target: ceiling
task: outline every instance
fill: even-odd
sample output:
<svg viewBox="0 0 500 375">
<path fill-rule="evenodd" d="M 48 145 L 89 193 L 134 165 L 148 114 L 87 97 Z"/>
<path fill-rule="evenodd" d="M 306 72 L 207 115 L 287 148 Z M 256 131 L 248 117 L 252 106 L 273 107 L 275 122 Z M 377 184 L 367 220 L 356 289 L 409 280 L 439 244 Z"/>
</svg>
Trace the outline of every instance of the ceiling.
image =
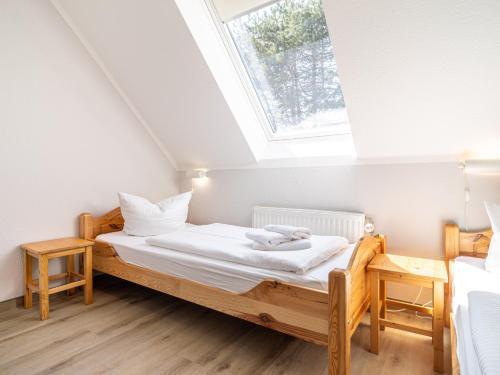
<svg viewBox="0 0 500 375">
<path fill-rule="evenodd" d="M 80 35 L 91 46 L 120 88 L 133 104 L 157 138 L 169 152 L 178 168 L 217 166 L 236 167 L 256 162 L 222 95 L 173 0 L 106 0 L 88 0 L 82 1 L 62 0 L 53 2 L 67 15 Z"/>
<path fill-rule="evenodd" d="M 500 2 L 493 0 L 439 0 L 365 0 L 347 1 L 334 0 L 323 2 L 336 50 L 341 80 L 348 108 L 355 144 L 360 158 L 396 158 L 423 157 L 434 159 L 445 157 L 458 157 L 464 154 L 500 156 L 500 62 L 500 44 L 497 39 L 500 34 Z"/>
<path fill-rule="evenodd" d="M 419 0 L 367 0 L 347 1 L 334 0 L 323 3 L 332 36 L 358 158 L 366 161 L 455 160 L 463 156 L 500 156 L 500 44 L 497 39 L 500 34 L 500 1 Z M 80 0 L 52 0 L 75 33 L 93 52 L 119 91 L 131 104 L 160 143 L 171 155 L 179 169 L 203 167 L 211 169 L 256 166 L 256 159 L 249 146 L 176 5 L 174 0 Z"/>
</svg>

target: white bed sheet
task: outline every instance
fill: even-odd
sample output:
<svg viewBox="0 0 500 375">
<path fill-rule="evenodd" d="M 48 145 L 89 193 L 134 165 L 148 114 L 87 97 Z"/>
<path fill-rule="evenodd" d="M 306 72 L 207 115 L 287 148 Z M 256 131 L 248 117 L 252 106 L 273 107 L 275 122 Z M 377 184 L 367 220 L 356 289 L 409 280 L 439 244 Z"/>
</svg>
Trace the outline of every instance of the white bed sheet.
<svg viewBox="0 0 500 375">
<path fill-rule="evenodd" d="M 453 304 L 452 308 L 457 336 L 457 354 L 460 365 L 460 370 L 462 375 L 481 375 L 481 371 L 472 338 L 470 323 L 470 316 L 468 306 L 468 293 L 472 291 L 487 291 L 495 293 L 500 293 L 500 275 L 491 273 L 484 269 L 485 260 L 480 258 L 466 257 L 461 256 L 456 258 L 454 270 L 453 293 Z"/>
<path fill-rule="evenodd" d="M 328 273 L 334 269 L 346 269 L 356 244 L 351 244 L 343 250 L 318 266 L 300 275 L 292 272 L 264 269 L 221 260 L 218 260 L 150 245 L 146 243 L 147 237 L 139 237 L 129 236 L 122 232 L 115 232 L 99 235 L 96 239 L 113 245 L 118 254 L 125 262 L 181 278 L 190 280 L 237 293 L 242 293 L 248 291 L 265 279 L 271 279 L 316 289 L 328 290 Z"/>
<path fill-rule="evenodd" d="M 500 320 L 500 293 L 495 293 L 474 291 L 469 293 L 469 308 L 470 324 L 473 341 L 480 367 L 483 375 L 498 375 L 500 368 L 500 331 L 497 326 Z"/>
<path fill-rule="evenodd" d="M 464 375 L 481 375 L 481 371 L 473 342 L 470 324 L 470 314 L 467 306 L 458 305 L 456 310 L 453 313 L 456 333 L 457 345 L 457 356 L 460 367 L 460 373 Z"/>
</svg>

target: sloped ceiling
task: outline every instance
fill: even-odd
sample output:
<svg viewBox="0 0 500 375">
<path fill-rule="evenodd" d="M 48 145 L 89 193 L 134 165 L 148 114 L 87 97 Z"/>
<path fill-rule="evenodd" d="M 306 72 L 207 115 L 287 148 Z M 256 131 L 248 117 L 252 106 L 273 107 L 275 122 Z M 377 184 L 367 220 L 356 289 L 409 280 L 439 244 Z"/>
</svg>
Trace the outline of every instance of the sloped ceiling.
<svg viewBox="0 0 500 375">
<path fill-rule="evenodd" d="M 438 0 L 359 0 L 353 1 L 323 0 L 336 51 L 342 85 L 346 99 L 354 138 L 359 158 L 457 157 L 463 154 L 500 156 L 500 44 L 500 2 L 493 0 Z"/>
<path fill-rule="evenodd" d="M 500 2 L 493 0 L 472 1 L 436 0 L 362 0 L 352 1 L 330 0 L 323 3 L 332 35 L 357 152 L 359 159 L 393 161 L 410 159 L 427 160 L 457 159 L 462 155 L 500 157 L 500 44 L 497 39 L 500 34 Z M 115 80 L 137 109 L 158 139 L 170 153 L 180 169 L 197 167 L 216 168 L 236 168 L 255 165 L 255 159 L 246 142 L 173 0 L 53 0 L 54 4 L 68 16 L 78 31 L 94 49 Z"/>
<path fill-rule="evenodd" d="M 78 0 L 53 0 L 54 5 L 68 15 L 78 33 L 90 44 L 120 87 L 134 105 L 158 139 L 170 153 L 179 169 L 219 166 L 234 167 L 255 163 L 253 156 L 222 95 L 173 0 Z"/>
</svg>

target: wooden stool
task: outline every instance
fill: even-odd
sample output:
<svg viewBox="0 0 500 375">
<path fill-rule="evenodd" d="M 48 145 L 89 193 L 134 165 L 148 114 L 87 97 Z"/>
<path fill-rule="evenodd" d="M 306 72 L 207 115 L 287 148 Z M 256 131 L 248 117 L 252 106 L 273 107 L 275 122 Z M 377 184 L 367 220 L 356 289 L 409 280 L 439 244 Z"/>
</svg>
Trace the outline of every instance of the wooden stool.
<svg viewBox="0 0 500 375">
<path fill-rule="evenodd" d="M 377 254 L 368 266 L 371 279 L 371 353 L 379 354 L 379 332 L 382 327 L 389 327 L 432 337 L 434 349 L 434 371 L 444 373 L 444 350 L 443 335 L 444 313 L 444 285 L 448 280 L 445 262 L 437 260 L 400 256 L 389 254 Z M 402 283 L 431 288 L 433 292 L 433 308 L 394 300 L 388 300 L 383 292 L 381 297 L 381 289 L 385 289 L 385 281 Z M 432 330 L 427 330 L 405 324 L 397 323 L 386 319 L 385 310 L 388 301 L 394 306 L 423 313 L 432 316 Z"/>
<path fill-rule="evenodd" d="M 92 294 L 92 247 L 94 242 L 78 238 L 64 238 L 25 244 L 21 245 L 24 255 L 25 292 L 24 297 L 24 308 L 32 308 L 32 293 L 35 292 L 39 293 L 40 320 L 47 320 L 49 313 L 49 295 L 62 291 L 67 290 L 69 294 L 73 294 L 77 286 L 84 286 L 84 300 L 85 304 L 91 304 L 93 299 Z M 48 274 L 48 260 L 56 257 L 66 257 L 67 263 L 67 268 L 66 272 L 50 276 Z M 83 254 L 84 274 L 76 273 L 74 267 L 74 254 Z M 39 279 L 33 281 L 32 274 L 32 258 L 37 258 L 39 265 Z M 67 283 L 51 288 L 48 287 L 51 280 L 66 279 Z"/>
</svg>

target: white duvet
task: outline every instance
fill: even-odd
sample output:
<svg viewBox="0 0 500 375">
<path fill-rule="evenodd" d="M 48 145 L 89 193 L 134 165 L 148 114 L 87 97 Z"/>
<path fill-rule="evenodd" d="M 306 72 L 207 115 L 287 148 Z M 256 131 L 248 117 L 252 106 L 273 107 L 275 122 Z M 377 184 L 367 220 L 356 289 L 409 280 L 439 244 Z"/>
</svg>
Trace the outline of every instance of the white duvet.
<svg viewBox="0 0 500 375">
<path fill-rule="evenodd" d="M 149 238 L 145 241 L 151 245 L 207 257 L 261 268 L 293 272 L 301 274 L 325 261 L 348 246 L 348 240 L 342 237 L 332 236 L 311 236 L 311 248 L 303 250 L 287 251 L 261 251 L 252 249 L 252 241 L 246 238 L 245 234 L 250 228 L 215 223 L 210 225 L 193 226 L 170 233 Z"/>
<path fill-rule="evenodd" d="M 468 293 L 469 305 L 470 323 L 472 338 L 482 375 L 492 375 L 500 373 L 500 294 L 478 291 Z"/>
</svg>

